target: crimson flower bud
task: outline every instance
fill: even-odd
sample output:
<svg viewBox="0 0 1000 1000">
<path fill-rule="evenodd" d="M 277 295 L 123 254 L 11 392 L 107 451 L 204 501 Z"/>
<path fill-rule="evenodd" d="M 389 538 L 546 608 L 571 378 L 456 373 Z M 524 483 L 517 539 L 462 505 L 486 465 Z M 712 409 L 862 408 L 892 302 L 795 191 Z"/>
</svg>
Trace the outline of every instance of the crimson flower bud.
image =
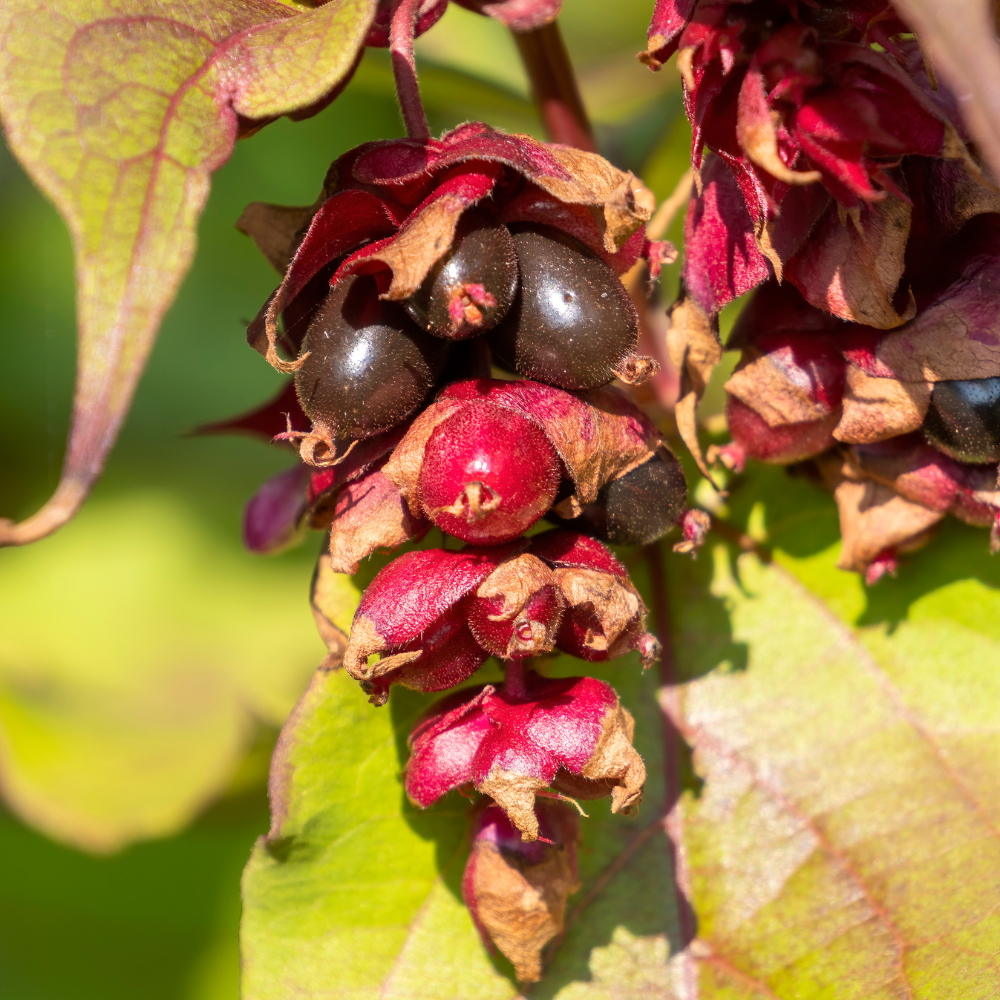
<svg viewBox="0 0 1000 1000">
<path fill-rule="evenodd" d="M 621 563 L 600 542 L 572 531 L 553 530 L 534 537 L 529 551 L 552 568 L 567 607 L 556 640 L 556 648 L 591 662 L 616 658 L 634 650 L 639 651 L 644 667 L 649 667 L 660 658 L 660 642 L 645 630 L 646 607 Z"/>
<path fill-rule="evenodd" d="M 357 608 L 343 663 L 349 674 L 360 682 L 376 704 L 384 704 L 392 682 L 425 691 L 441 690 L 459 683 L 475 672 L 491 653 L 503 659 L 517 659 L 548 652 L 553 646 L 565 603 L 555 575 L 542 560 L 520 551 L 527 543 L 523 541 L 510 546 L 487 549 L 429 550 L 404 554 L 379 573 L 366 590 Z M 368 663 L 373 654 L 381 657 L 376 663 Z"/>
<path fill-rule="evenodd" d="M 697 509 L 686 510 L 681 520 L 682 541 L 673 545 L 673 551 L 679 553 L 690 553 L 695 559 L 698 551 L 704 544 L 708 533 L 711 527 L 711 517 L 707 512 Z"/>
<path fill-rule="evenodd" d="M 371 695 L 374 704 L 384 704 L 392 681 L 423 691 L 442 690 L 459 684 L 478 669 L 489 655 L 475 640 L 466 623 L 463 601 L 495 568 L 505 553 L 502 549 L 491 552 L 430 550 L 405 553 L 380 572 L 365 591 L 355 613 L 343 666 Z M 370 666 L 369 658 L 376 653 L 382 658 Z"/>
<path fill-rule="evenodd" d="M 447 791 L 471 782 L 477 790 L 491 796 L 501 806 L 527 842 L 539 838 L 539 827 L 534 808 L 535 794 L 550 788 L 581 798 L 612 797 L 611 811 L 629 813 L 641 802 L 646 768 L 631 742 L 635 723 L 610 686 L 592 678 L 544 678 L 532 671 L 524 671 L 523 686 L 510 681 L 520 667 L 508 666 L 508 683 L 499 691 L 491 685 L 458 693 L 434 706 L 411 734 L 412 753 L 406 770 L 406 791 L 413 803 L 425 809 Z"/>
<path fill-rule="evenodd" d="M 517 538 L 549 508 L 554 500 L 562 469 L 557 455 L 539 426 L 521 416 L 484 402 L 467 404 L 437 425 L 427 441 L 417 486 L 420 508 L 443 530 L 472 544 L 493 544 Z"/>
<path fill-rule="evenodd" d="M 541 560 L 526 552 L 500 564 L 486 579 L 467 602 L 467 621 L 472 633 L 483 648 L 503 659 L 514 659 L 537 655 L 552 649 L 565 606 L 565 602 L 554 574 Z"/>
<path fill-rule="evenodd" d="M 555 802 L 537 802 L 535 808 L 540 840 L 525 843 L 502 809 L 490 804 L 474 817 L 470 831 L 471 849 L 462 880 L 462 896 L 485 942 L 494 944 L 514 965 L 516 977 L 521 982 L 535 982 L 541 978 L 541 954 L 546 944 L 562 932 L 568 896 L 580 888 L 577 876 L 576 845 L 580 835 L 577 817 L 569 807 Z"/>
</svg>

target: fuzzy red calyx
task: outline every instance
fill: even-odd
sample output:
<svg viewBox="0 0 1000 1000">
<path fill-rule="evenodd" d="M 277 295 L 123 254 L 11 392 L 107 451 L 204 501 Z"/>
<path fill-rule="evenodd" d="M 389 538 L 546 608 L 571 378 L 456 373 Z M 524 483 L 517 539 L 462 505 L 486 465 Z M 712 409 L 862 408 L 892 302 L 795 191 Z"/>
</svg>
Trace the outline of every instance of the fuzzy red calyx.
<svg viewBox="0 0 1000 1000">
<path fill-rule="evenodd" d="M 432 708 L 411 734 L 412 753 L 406 772 L 406 792 L 415 804 L 425 808 L 448 791 L 470 782 L 501 805 L 525 841 L 538 840 L 539 828 L 534 808 L 535 794 L 546 789 L 567 790 L 576 798 L 612 797 L 612 812 L 632 812 L 641 798 L 646 769 L 631 743 L 634 722 L 609 686 L 591 678 L 546 679 L 531 671 L 524 671 L 524 693 L 514 694 L 488 686 L 457 693 Z"/>
</svg>

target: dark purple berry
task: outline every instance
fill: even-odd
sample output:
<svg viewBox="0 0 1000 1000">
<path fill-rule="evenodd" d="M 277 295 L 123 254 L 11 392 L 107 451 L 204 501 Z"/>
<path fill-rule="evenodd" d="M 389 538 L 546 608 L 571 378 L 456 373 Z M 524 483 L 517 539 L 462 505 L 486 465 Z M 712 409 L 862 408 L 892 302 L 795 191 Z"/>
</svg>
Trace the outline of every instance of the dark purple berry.
<svg viewBox="0 0 1000 1000">
<path fill-rule="evenodd" d="M 460 221 L 451 248 L 433 267 L 421 286 L 405 304 L 409 313 L 420 326 L 436 336 L 451 339 L 468 339 L 492 328 L 504 318 L 514 301 L 518 284 L 518 269 L 514 243 L 508 230 L 489 212 L 479 210 L 465 213 Z"/>
<path fill-rule="evenodd" d="M 579 516 L 570 520 L 561 518 L 550 510 L 548 519 L 580 532 L 614 544 L 641 545 L 650 544 L 660 539 L 670 530 L 686 501 L 687 487 L 682 467 L 671 453 L 662 449 L 641 465 L 609 483 L 601 490 L 595 503 L 585 506 Z"/>
<path fill-rule="evenodd" d="M 303 354 L 309 353 L 294 379 L 302 410 L 317 424 L 325 425 L 336 438 L 366 438 L 394 426 L 415 411 L 426 397 L 444 366 L 449 346 L 415 327 L 399 305 L 379 300 L 375 279 L 366 274 L 342 280 L 328 295 L 313 320 L 303 342 Z"/>
<path fill-rule="evenodd" d="M 490 345 L 497 357 L 523 376 L 569 390 L 583 390 L 603 385 L 622 375 L 632 381 L 637 338 L 637 315 L 631 300 L 614 272 L 594 252 L 561 231 L 545 227 L 532 229 L 517 228 L 511 231 L 519 262 L 520 294 L 505 321 L 489 336 Z"/>
<path fill-rule="evenodd" d="M 1000 463 L 1000 376 L 980 379 L 944 381 L 935 383 L 929 408 L 923 424 L 923 430 L 929 444 L 958 461 L 973 464 Z"/>
</svg>

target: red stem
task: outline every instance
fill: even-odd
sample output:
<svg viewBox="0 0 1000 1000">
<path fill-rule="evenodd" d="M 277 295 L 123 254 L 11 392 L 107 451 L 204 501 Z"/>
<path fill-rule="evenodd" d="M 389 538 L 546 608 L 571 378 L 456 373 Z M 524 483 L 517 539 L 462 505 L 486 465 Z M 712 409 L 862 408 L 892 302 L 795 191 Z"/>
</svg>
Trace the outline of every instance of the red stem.
<svg viewBox="0 0 1000 1000">
<path fill-rule="evenodd" d="M 546 131 L 552 141 L 592 152 L 598 151 L 592 129 L 585 110 L 570 61 L 557 22 L 553 22 L 523 33 L 513 33 L 530 80 L 533 100 L 538 108 Z"/>
<path fill-rule="evenodd" d="M 429 139 L 430 133 L 425 112 L 420 98 L 414 54 L 414 43 L 415 25 L 419 12 L 421 0 L 398 0 L 390 25 L 390 48 L 397 96 L 408 137 L 423 140 Z"/>
<path fill-rule="evenodd" d="M 513 659 L 504 662 L 505 678 L 503 689 L 503 694 L 515 700 L 523 700 L 526 696 L 524 673 L 525 659 Z"/>
</svg>

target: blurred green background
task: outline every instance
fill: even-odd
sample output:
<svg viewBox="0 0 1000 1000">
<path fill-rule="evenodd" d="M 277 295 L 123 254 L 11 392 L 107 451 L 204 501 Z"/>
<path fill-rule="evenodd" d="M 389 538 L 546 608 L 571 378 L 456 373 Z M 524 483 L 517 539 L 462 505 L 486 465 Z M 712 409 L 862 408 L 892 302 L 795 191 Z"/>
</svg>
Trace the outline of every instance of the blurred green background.
<svg viewBox="0 0 1000 1000">
<path fill-rule="evenodd" d="M 304 123 L 279 121 L 238 146 L 231 160 L 216 174 L 193 268 L 167 318 L 131 415 L 103 479 L 76 523 L 30 549 L 0 551 L 0 797 L 0 999 L 235 1000 L 238 990 L 239 876 L 254 839 L 267 828 L 266 769 L 275 734 L 323 652 L 306 603 L 317 538 L 278 558 L 251 557 L 240 547 L 241 506 L 264 478 L 290 464 L 290 453 L 243 438 L 187 436 L 190 429 L 253 407 L 275 391 L 281 379 L 244 343 L 243 328 L 279 279 L 233 224 L 247 201 L 310 204 L 330 160 L 353 144 L 401 134 L 385 52 L 369 52 L 346 92 L 327 111 Z M 54 210 L 41 198 L 3 147 L 0 152 L 0 514 L 19 518 L 32 512 L 57 484 L 75 373 L 72 262 L 68 235 Z M 606 0 L 568 0 L 560 22 L 604 151 L 617 165 L 635 170 L 661 199 L 670 193 L 687 164 L 689 138 L 674 70 L 653 75 L 634 59 L 644 42 L 651 0 L 618 0 L 609 19 Z M 423 91 L 435 132 L 476 117 L 510 130 L 540 133 L 513 42 L 498 24 L 452 5 L 443 21 L 418 42 Z"/>
</svg>

